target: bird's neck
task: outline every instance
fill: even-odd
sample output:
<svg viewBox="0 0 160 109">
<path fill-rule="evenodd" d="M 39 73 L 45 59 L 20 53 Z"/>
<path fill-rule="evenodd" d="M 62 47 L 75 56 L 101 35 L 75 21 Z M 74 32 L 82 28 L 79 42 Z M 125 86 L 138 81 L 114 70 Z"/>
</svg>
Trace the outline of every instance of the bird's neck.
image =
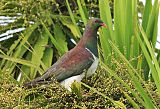
<svg viewBox="0 0 160 109">
<path fill-rule="evenodd" d="M 78 44 L 79 45 L 88 49 L 97 57 L 98 57 L 97 41 L 97 33 L 98 29 L 95 29 L 88 27 L 87 26 L 84 32 L 83 36 Z"/>
</svg>

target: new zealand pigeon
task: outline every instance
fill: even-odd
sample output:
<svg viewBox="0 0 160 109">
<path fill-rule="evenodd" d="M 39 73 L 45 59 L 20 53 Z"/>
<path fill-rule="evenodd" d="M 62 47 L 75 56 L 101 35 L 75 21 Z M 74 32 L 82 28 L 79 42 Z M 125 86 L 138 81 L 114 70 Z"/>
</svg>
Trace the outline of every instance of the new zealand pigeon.
<svg viewBox="0 0 160 109">
<path fill-rule="evenodd" d="M 70 90 L 70 86 L 75 80 L 78 82 L 80 82 L 85 76 L 88 77 L 92 75 L 95 72 L 98 65 L 98 58 L 97 39 L 97 34 L 98 28 L 102 26 L 106 27 L 105 23 L 101 22 L 103 21 L 97 18 L 93 18 L 89 20 L 86 26 L 83 36 L 80 40 L 78 44 L 72 49 L 65 54 L 54 64 L 40 77 L 37 78 L 23 85 L 29 87 L 35 86 L 40 83 L 47 81 L 51 81 L 54 78 L 67 89 Z M 86 70 L 86 73 L 83 71 Z"/>
</svg>

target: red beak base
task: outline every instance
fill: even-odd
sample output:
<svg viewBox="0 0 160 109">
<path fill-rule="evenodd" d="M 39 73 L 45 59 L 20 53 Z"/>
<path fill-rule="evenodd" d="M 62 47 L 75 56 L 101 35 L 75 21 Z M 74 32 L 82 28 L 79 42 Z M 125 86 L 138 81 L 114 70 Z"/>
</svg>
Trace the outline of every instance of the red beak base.
<svg viewBox="0 0 160 109">
<path fill-rule="evenodd" d="M 106 24 L 105 23 L 101 23 L 100 25 L 106 28 L 108 28 Z"/>
</svg>

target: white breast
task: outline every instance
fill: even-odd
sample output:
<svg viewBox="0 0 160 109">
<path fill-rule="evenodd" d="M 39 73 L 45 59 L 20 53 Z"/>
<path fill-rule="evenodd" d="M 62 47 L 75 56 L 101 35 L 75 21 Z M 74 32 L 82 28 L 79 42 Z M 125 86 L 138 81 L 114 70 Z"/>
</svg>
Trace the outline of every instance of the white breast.
<svg viewBox="0 0 160 109">
<path fill-rule="evenodd" d="M 86 76 L 89 77 L 93 74 L 94 74 L 98 66 L 98 62 L 99 62 L 98 58 L 96 58 L 89 69 L 88 70 Z"/>
<path fill-rule="evenodd" d="M 88 77 L 95 73 L 96 70 L 98 66 L 99 59 L 87 48 L 85 49 L 90 52 L 92 55 L 94 59 L 94 61 L 88 70 L 86 76 Z"/>
</svg>

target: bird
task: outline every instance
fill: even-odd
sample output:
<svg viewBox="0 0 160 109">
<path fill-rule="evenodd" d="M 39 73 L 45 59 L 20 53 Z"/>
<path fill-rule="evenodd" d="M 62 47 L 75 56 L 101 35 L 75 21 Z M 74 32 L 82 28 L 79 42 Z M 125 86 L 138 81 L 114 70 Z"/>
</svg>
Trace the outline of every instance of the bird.
<svg viewBox="0 0 160 109">
<path fill-rule="evenodd" d="M 106 25 L 101 19 L 97 18 L 91 18 L 87 23 L 83 35 L 80 40 L 75 47 L 70 50 L 66 53 L 54 64 L 40 77 L 38 77 L 34 79 L 30 82 L 25 83 L 24 86 L 29 87 L 33 87 L 41 83 L 52 80 L 53 78 L 57 80 L 60 84 L 64 86 L 66 89 L 71 90 L 71 84 L 75 81 L 80 82 L 86 75 L 86 78 L 90 77 L 93 73 L 94 74 L 97 68 L 98 64 L 98 50 L 97 43 L 98 37 L 97 32 L 99 28 L 99 27 L 104 26 L 102 27 L 107 27 Z"/>
</svg>

